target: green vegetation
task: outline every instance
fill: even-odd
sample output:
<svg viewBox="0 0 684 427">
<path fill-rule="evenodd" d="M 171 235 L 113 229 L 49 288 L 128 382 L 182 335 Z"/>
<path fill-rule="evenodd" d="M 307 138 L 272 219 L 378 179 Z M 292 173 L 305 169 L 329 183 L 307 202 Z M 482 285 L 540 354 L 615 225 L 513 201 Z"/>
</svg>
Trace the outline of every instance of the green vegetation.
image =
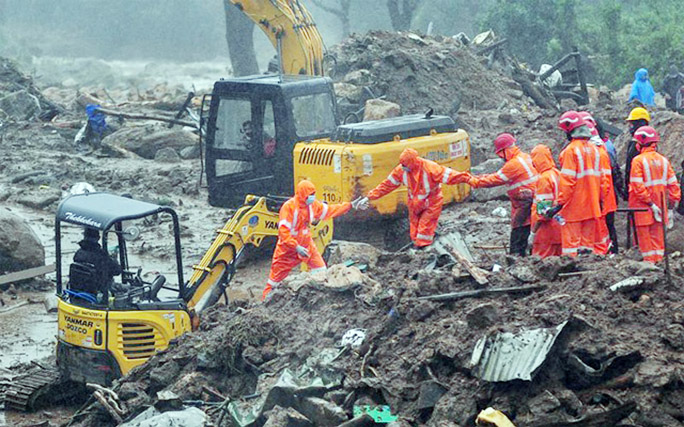
<svg viewBox="0 0 684 427">
<path fill-rule="evenodd" d="M 635 70 L 642 67 L 647 68 L 657 88 L 672 63 L 678 65 L 681 71 L 684 52 L 684 2 L 665 0 L 653 0 L 649 2 L 633 0 L 498 0 L 489 10 L 481 24 L 482 31 L 491 28 L 502 37 L 508 38 L 511 52 L 535 68 L 542 63 L 552 63 L 576 46 L 591 59 L 595 72 L 595 81 L 615 88 L 631 83 Z"/>
</svg>

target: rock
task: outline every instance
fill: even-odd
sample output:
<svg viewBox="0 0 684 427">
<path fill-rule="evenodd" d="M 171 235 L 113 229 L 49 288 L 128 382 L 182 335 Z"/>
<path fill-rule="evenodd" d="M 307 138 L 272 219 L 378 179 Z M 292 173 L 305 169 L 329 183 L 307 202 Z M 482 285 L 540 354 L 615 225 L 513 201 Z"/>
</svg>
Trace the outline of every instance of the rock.
<svg viewBox="0 0 684 427">
<path fill-rule="evenodd" d="M 292 408 L 283 408 L 277 405 L 272 409 L 265 413 L 267 420 L 263 427 L 308 427 L 313 425 L 308 419 L 294 409 Z"/>
<path fill-rule="evenodd" d="M 52 313 L 57 312 L 57 304 L 58 306 L 57 297 L 54 295 L 49 295 L 44 298 L 43 303 L 47 313 Z"/>
<path fill-rule="evenodd" d="M 535 272 L 528 266 L 524 265 L 516 265 L 508 271 L 513 277 L 525 283 L 532 283 L 536 282 L 540 279 Z"/>
<path fill-rule="evenodd" d="M 370 244 L 358 242 L 336 241 L 333 245 L 328 263 L 329 265 L 340 264 L 350 260 L 354 261 L 358 264 L 366 264 L 372 267 L 375 265 L 381 252 L 380 250 Z"/>
<path fill-rule="evenodd" d="M 120 147 L 132 152 L 144 158 L 153 159 L 158 151 L 163 148 L 171 148 L 175 150 L 181 150 L 187 147 L 198 145 L 198 139 L 197 135 L 179 128 L 175 128 L 169 129 L 161 125 L 153 124 L 155 125 L 133 126 L 123 127 L 110 135 L 106 136 L 103 140 L 103 144 Z"/>
<path fill-rule="evenodd" d="M 466 319 L 470 327 L 485 329 L 497 323 L 499 318 L 497 307 L 490 303 L 485 303 L 477 306 L 470 310 L 466 315 Z"/>
<path fill-rule="evenodd" d="M 345 411 L 340 407 L 330 402 L 320 398 L 314 397 L 303 398 L 300 405 L 300 409 L 303 414 L 317 426 L 336 426 L 348 420 Z"/>
<path fill-rule="evenodd" d="M 33 230 L 25 220 L 6 209 L 0 208 L 0 230 L 12 230 L 12 233 L 0 232 L 0 271 L 10 272 L 45 265 L 45 250 L 39 238 Z"/>
<path fill-rule="evenodd" d="M 174 361 L 170 361 L 166 363 L 158 366 L 151 370 L 149 375 L 151 383 L 155 386 L 157 390 L 161 389 L 167 386 L 175 381 L 178 376 L 180 372 L 180 366 Z"/>
<path fill-rule="evenodd" d="M 61 190 L 51 189 L 46 191 L 34 192 L 26 194 L 16 199 L 16 201 L 21 204 L 35 209 L 43 209 L 60 200 L 61 196 Z"/>
<path fill-rule="evenodd" d="M 552 393 L 545 389 L 545 391 L 534 397 L 527 402 L 529 408 L 531 413 L 538 417 L 552 412 L 561 407 L 561 403 Z"/>
<path fill-rule="evenodd" d="M 25 90 L 21 90 L 0 98 L 0 109 L 4 111 L 11 118 L 18 121 L 25 121 L 37 117 L 42 111 L 38 98 L 32 95 Z"/>
<path fill-rule="evenodd" d="M 158 150 L 155 155 L 154 160 L 161 163 L 178 163 L 181 159 L 177 152 L 172 148 L 166 147 Z"/>
<path fill-rule="evenodd" d="M 173 391 L 164 390 L 157 393 L 157 400 L 154 405 L 155 408 L 161 412 L 165 412 L 173 410 L 181 410 L 183 407 L 183 403 L 178 395 L 172 392 Z"/>
<path fill-rule="evenodd" d="M 334 84 L 335 92 L 337 99 L 346 99 L 353 104 L 357 104 L 361 102 L 362 95 L 363 93 L 363 89 L 353 84 L 347 83 L 339 82 Z"/>
<path fill-rule="evenodd" d="M 120 425 L 121 427 L 204 427 L 207 423 L 207 415 L 202 411 L 194 406 L 183 410 L 160 413 L 153 407 L 146 410 L 132 420 Z"/>
<path fill-rule="evenodd" d="M 192 146 L 186 147 L 180 150 L 180 157 L 183 159 L 196 159 L 200 157 L 200 154 L 199 145 L 194 145 Z"/>
<path fill-rule="evenodd" d="M 377 120 L 394 117 L 401 115 L 401 108 L 398 104 L 380 99 L 370 99 L 366 101 L 363 121 Z"/>
<path fill-rule="evenodd" d="M 672 381 L 676 379 L 677 366 L 663 361 L 651 359 L 648 359 L 638 365 L 636 374 L 634 380 L 634 384 L 641 386 L 649 386 L 657 388 L 662 387 L 668 384 Z"/>
<path fill-rule="evenodd" d="M 342 80 L 343 83 L 352 84 L 352 85 L 361 86 L 369 85 L 372 79 L 372 75 L 370 71 L 366 69 L 359 69 L 351 72 L 346 75 Z"/>
</svg>

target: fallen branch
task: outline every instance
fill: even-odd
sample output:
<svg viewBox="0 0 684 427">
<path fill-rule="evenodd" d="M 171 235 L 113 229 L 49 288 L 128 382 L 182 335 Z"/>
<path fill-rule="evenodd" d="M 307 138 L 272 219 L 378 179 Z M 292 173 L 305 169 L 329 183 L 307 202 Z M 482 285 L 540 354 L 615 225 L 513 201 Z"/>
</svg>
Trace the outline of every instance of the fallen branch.
<svg viewBox="0 0 684 427">
<path fill-rule="evenodd" d="M 117 422 L 117 424 L 121 424 L 123 421 L 123 416 L 125 413 L 121 408 L 119 404 L 119 396 L 113 391 L 100 385 L 91 383 L 87 383 L 86 386 L 91 389 L 95 390 L 93 396 L 107 411 Z"/>
<path fill-rule="evenodd" d="M 505 245 L 473 245 L 473 248 L 477 249 L 488 250 L 508 250 L 508 247 Z"/>
<path fill-rule="evenodd" d="M 450 301 L 468 298 L 474 298 L 494 295 L 526 292 L 543 290 L 547 287 L 543 285 L 536 285 L 532 286 L 528 286 L 504 288 L 480 289 L 476 290 L 456 292 L 443 294 L 418 297 L 419 300 L 444 301 Z"/>
<path fill-rule="evenodd" d="M 95 110 L 102 113 L 102 114 L 130 119 L 152 120 L 159 121 L 191 127 L 196 129 L 198 127 L 196 123 L 182 120 L 158 116 L 136 113 L 127 113 L 119 111 L 107 109 L 101 107 Z"/>
<path fill-rule="evenodd" d="M 28 279 L 35 277 L 44 275 L 55 271 L 55 264 L 50 264 L 50 265 L 35 267 L 20 271 L 10 273 L 0 276 L 0 285 L 8 284 Z"/>
<path fill-rule="evenodd" d="M 559 273 L 558 276 L 560 278 L 571 277 L 580 276 L 585 274 L 594 273 L 594 271 L 576 271 L 578 272 Z"/>
</svg>

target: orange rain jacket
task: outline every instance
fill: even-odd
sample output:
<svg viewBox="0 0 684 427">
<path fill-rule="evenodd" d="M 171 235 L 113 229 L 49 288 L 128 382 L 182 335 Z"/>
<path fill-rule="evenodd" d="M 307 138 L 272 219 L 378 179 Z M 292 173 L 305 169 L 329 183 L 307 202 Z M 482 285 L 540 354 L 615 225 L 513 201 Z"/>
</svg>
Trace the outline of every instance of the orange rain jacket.
<svg viewBox="0 0 684 427">
<path fill-rule="evenodd" d="M 426 159 L 420 158 L 416 150 L 410 148 L 401 153 L 399 165 L 393 169 L 389 176 L 366 195 L 371 200 L 376 200 L 389 193 L 403 184 L 407 187 L 408 207 L 412 241 L 418 246 L 431 245 L 443 204 L 442 184 L 453 185 L 467 182 L 471 175 L 467 172 L 459 172 Z M 411 171 L 405 171 L 401 165 L 409 167 Z"/>
<path fill-rule="evenodd" d="M 569 222 L 577 222 L 601 218 L 601 200 L 603 196 L 601 164 L 599 149 L 587 139 L 573 139 L 560 154 L 560 180 L 558 204 L 563 205 L 561 215 Z"/>
<path fill-rule="evenodd" d="M 315 193 L 315 186 L 310 181 L 304 180 L 297 185 L 295 196 L 284 203 L 279 211 L 279 218 L 278 241 L 274 253 L 268 282 L 263 294 L 264 299 L 272 287 L 277 285 L 286 278 L 290 271 L 304 261 L 312 271 L 318 269 L 325 268 L 325 264 L 313 241 L 309 228 L 310 225 L 324 220 L 337 217 L 346 213 L 351 209 L 351 202 L 329 205 L 316 200 L 310 205 L 305 204 L 307 197 Z M 302 246 L 308 250 L 309 258 L 302 258 L 296 251 L 296 246 Z"/>
<path fill-rule="evenodd" d="M 649 208 L 644 212 L 634 212 L 636 226 L 644 226 L 653 224 L 655 219 L 650 208 L 650 203 L 654 203 L 663 211 L 663 221 L 668 222 L 668 209 L 662 204 L 663 196 L 667 190 L 667 199 L 673 203 L 677 203 L 681 198 L 681 190 L 673 169 L 666 157 L 656 152 L 655 144 L 642 149 L 640 154 L 633 159 L 631 167 L 629 190 L 629 208 Z"/>
<path fill-rule="evenodd" d="M 522 152 L 516 145 L 505 149 L 506 153 L 508 159 L 501 169 L 495 173 L 478 176 L 472 178 L 468 183 L 474 188 L 484 188 L 504 185 L 508 185 L 508 195 L 511 202 L 511 224 L 512 228 L 518 228 L 523 226 L 530 225 L 530 215 L 531 203 L 534 197 L 534 193 L 537 181 L 539 177 L 537 171 L 534 167 L 531 157 L 526 153 Z"/>
<path fill-rule="evenodd" d="M 535 202 L 532 208 L 531 223 L 533 231 L 536 227 L 535 238 L 533 243 L 532 254 L 544 257 L 549 256 L 561 256 L 561 226 L 557 221 L 548 219 L 542 216 L 537 213 L 537 203 L 544 201 L 556 202 L 559 192 L 560 173 L 556 167 L 549 147 L 539 144 L 531 152 L 531 157 L 534 166 L 540 175 L 536 185 Z"/>
</svg>

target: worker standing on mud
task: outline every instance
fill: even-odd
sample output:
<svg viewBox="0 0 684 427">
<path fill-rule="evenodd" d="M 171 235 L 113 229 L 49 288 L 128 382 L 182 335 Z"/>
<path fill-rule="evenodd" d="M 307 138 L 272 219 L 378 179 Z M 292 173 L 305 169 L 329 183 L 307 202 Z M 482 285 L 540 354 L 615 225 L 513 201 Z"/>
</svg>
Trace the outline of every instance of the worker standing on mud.
<svg viewBox="0 0 684 427">
<path fill-rule="evenodd" d="M 662 260 L 665 252 L 663 222 L 667 224 L 668 228 L 672 227 L 673 216 L 669 213 L 668 202 L 674 205 L 681 199 L 681 190 L 676 176 L 668 159 L 656 151 L 659 140 L 659 135 L 655 129 L 649 126 L 645 126 L 638 129 L 634 134 L 640 154 L 634 158 L 631 170 L 629 208 L 648 208 L 647 212 L 635 212 L 636 231 L 640 250 L 644 260 L 648 262 L 655 263 Z"/>
<path fill-rule="evenodd" d="M 636 130 L 643 126 L 648 126 L 651 120 L 649 112 L 644 107 L 636 107 L 630 111 L 629 115 L 626 120 L 629 124 L 629 132 L 632 138 L 629 142 L 627 150 L 625 168 L 625 188 L 629 190 L 630 176 L 630 172 L 633 158 L 639 154 L 636 148 L 636 142 L 633 137 Z M 624 200 L 628 202 L 628 194 L 626 191 Z"/>
<path fill-rule="evenodd" d="M 595 252 L 604 255 L 610 251 L 615 242 L 610 237 L 617 234 L 614 225 L 614 214 L 617 210 L 617 201 L 614 189 L 610 156 L 598 131 L 596 121 L 590 113 L 582 110 L 579 114 L 583 118 L 585 123 L 590 129 L 592 136 L 590 140 L 599 150 L 600 162 L 602 201 L 602 219 L 597 224 L 595 243 Z M 610 226 L 608 219 L 609 214 L 611 217 Z"/>
<path fill-rule="evenodd" d="M 474 188 L 486 188 L 504 185 L 508 185 L 508 194 L 511 204 L 511 220 L 510 253 L 514 255 L 526 256 L 531 222 L 530 218 L 536 183 L 539 177 L 537 171 L 534 167 L 531 157 L 517 146 L 515 137 L 509 133 L 503 133 L 495 138 L 494 143 L 495 153 L 506 162 L 500 170 L 495 173 L 472 177 L 467 183 Z"/>
<path fill-rule="evenodd" d="M 324 271 L 326 267 L 324 260 L 315 245 L 310 233 L 309 226 L 315 223 L 340 216 L 348 212 L 352 207 L 362 210 L 368 208 L 368 203 L 360 198 L 350 202 L 329 205 L 316 200 L 315 195 L 316 190 L 314 184 L 307 180 L 303 180 L 297 186 L 295 196 L 284 203 L 279 212 L 279 224 L 278 241 L 274 253 L 268 281 L 263 293 L 262 299 L 266 298 L 273 288 L 286 278 L 292 269 L 302 263 L 306 263 L 311 272 Z"/>
<path fill-rule="evenodd" d="M 467 182 L 471 175 L 467 172 L 458 172 L 418 156 L 418 152 L 412 148 L 407 148 L 400 154 L 400 164 L 394 168 L 390 175 L 375 188 L 368 193 L 366 197 L 360 200 L 361 205 L 367 204 L 369 200 L 376 200 L 386 195 L 403 184 L 407 187 L 408 208 L 410 227 L 410 237 L 416 248 L 422 248 L 432 244 L 443 204 L 441 184 L 453 185 Z"/>
<path fill-rule="evenodd" d="M 560 178 L 559 195 L 556 206 L 546 213 L 546 217 L 552 217 L 559 212 L 565 221 L 561 231 L 562 243 L 562 254 L 571 257 L 575 257 L 581 252 L 595 252 L 596 229 L 597 222 L 602 220 L 601 198 L 602 194 L 601 185 L 600 155 L 597 147 L 589 141 L 591 137 L 591 131 L 577 111 L 568 111 L 561 115 L 559 122 L 559 128 L 565 132 L 569 142 L 560 155 Z"/>
<path fill-rule="evenodd" d="M 539 174 L 531 217 L 531 230 L 529 242 L 532 246 L 532 254 L 544 258 L 550 256 L 558 256 L 562 255 L 561 234 L 561 226 L 557 220 L 547 218 L 541 214 L 558 200 L 560 174 L 553 159 L 551 151 L 548 146 L 539 143 L 531 152 L 531 157 L 534 167 Z"/>
</svg>

